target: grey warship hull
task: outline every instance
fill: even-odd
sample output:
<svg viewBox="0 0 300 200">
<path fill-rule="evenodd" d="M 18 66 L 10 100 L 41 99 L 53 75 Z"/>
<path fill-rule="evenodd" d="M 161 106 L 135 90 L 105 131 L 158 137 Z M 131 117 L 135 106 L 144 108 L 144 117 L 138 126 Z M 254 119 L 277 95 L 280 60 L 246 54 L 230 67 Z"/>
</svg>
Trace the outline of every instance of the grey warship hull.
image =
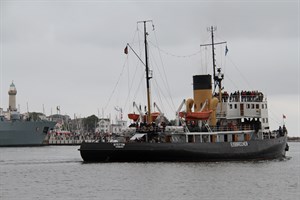
<svg viewBox="0 0 300 200">
<path fill-rule="evenodd" d="M 283 158 L 284 157 L 287 144 L 287 136 L 263 140 L 255 140 L 240 142 L 226 142 L 204 143 L 100 143 L 82 143 L 79 150 L 82 158 L 85 162 L 159 162 L 164 161 L 168 162 L 177 161 L 189 162 L 206 161 L 220 161 L 243 160 L 259 160 Z"/>
<path fill-rule="evenodd" d="M 45 121 L 1 121 L 0 124 L 0 147 L 23 146 L 36 146 L 43 145 L 43 142 L 49 130 L 53 128 L 55 126 L 55 122 Z"/>
</svg>

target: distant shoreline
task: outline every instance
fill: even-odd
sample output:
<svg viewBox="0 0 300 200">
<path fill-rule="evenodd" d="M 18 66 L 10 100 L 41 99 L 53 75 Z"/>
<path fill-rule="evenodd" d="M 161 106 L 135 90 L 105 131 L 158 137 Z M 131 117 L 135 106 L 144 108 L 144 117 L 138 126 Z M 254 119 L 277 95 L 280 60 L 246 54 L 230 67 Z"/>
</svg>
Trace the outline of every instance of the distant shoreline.
<svg viewBox="0 0 300 200">
<path fill-rule="evenodd" d="M 300 137 L 288 137 L 288 142 L 300 142 Z"/>
</svg>

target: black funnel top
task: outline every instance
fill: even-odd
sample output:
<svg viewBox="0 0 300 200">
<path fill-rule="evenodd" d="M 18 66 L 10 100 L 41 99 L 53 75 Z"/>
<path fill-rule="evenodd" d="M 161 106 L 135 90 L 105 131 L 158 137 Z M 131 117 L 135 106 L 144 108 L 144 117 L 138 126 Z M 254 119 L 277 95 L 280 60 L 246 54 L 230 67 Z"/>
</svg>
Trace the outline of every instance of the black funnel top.
<svg viewBox="0 0 300 200">
<path fill-rule="evenodd" d="M 193 76 L 193 90 L 206 89 L 212 89 L 211 79 L 211 75 L 207 74 L 209 75 L 197 75 Z"/>
</svg>

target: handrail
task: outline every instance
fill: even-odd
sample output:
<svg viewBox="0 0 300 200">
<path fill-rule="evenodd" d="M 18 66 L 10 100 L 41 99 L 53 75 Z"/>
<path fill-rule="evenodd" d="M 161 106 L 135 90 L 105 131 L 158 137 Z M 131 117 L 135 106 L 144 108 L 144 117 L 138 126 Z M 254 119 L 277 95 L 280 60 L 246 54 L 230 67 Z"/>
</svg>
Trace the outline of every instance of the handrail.
<svg viewBox="0 0 300 200">
<path fill-rule="evenodd" d="M 233 95 L 227 96 L 228 95 L 222 96 L 222 102 L 264 102 L 264 98 L 262 96 L 256 95 L 247 95 L 235 94 L 237 95 Z"/>
<path fill-rule="evenodd" d="M 226 131 L 240 131 L 253 130 L 255 129 L 250 127 L 252 126 L 248 125 L 241 125 L 239 126 L 233 126 L 229 127 L 227 126 L 223 126 L 211 127 L 211 129 L 213 132 Z"/>
</svg>

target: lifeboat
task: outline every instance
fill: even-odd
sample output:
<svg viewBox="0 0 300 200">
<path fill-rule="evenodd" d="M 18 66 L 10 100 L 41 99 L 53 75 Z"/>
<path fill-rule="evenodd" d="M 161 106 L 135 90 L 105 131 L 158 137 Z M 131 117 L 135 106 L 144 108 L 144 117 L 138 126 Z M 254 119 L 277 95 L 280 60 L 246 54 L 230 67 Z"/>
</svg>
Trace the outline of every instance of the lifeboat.
<svg viewBox="0 0 300 200">
<path fill-rule="evenodd" d="M 209 111 L 195 112 L 187 112 L 189 113 L 181 112 L 180 111 L 179 116 L 185 118 L 187 120 L 207 120 L 210 116 L 210 115 L 212 112 L 212 110 L 207 110 Z"/>
<path fill-rule="evenodd" d="M 151 113 L 152 122 L 153 121 L 157 120 L 156 119 L 160 114 L 160 112 L 155 112 Z M 144 116 L 144 121 L 146 121 L 146 119 L 147 115 Z"/>
<path fill-rule="evenodd" d="M 153 112 L 152 114 L 151 112 L 152 121 L 156 120 L 156 118 L 161 114 L 158 112 Z"/>
<path fill-rule="evenodd" d="M 136 122 L 139 118 L 140 115 L 139 114 L 131 113 L 129 115 L 128 113 L 128 118 Z"/>
<path fill-rule="evenodd" d="M 128 118 L 136 122 L 139 118 L 140 116 L 139 114 L 131 113 L 129 115 L 128 113 Z M 152 114 L 151 112 L 152 121 L 155 121 L 156 119 L 160 114 L 159 112 L 153 112 Z M 148 116 L 144 115 L 144 121 L 146 121 L 146 117 Z"/>
</svg>

